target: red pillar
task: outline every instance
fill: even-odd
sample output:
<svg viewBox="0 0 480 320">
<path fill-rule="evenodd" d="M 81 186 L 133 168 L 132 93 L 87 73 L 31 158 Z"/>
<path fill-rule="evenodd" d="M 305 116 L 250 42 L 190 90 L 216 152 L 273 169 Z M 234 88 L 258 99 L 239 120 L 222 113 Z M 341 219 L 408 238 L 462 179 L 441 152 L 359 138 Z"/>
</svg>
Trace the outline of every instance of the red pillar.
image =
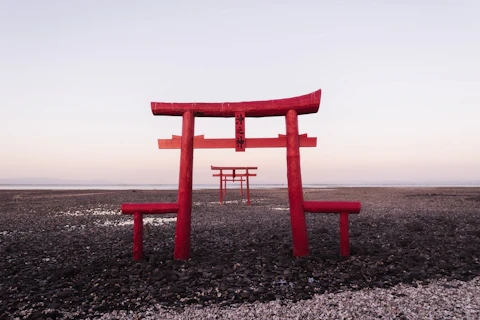
<svg viewBox="0 0 480 320">
<path fill-rule="evenodd" d="M 178 260 L 187 260 L 190 256 L 190 243 L 191 221 L 192 199 L 193 160 L 193 148 L 194 126 L 194 115 L 190 110 L 183 113 L 181 145 L 180 167 L 178 197 L 179 209 L 177 217 L 174 254 L 174 258 Z"/>
<path fill-rule="evenodd" d="M 240 181 L 241 183 L 241 196 L 243 196 L 243 177 L 242 176 Z"/>
<path fill-rule="evenodd" d="M 141 260 L 143 257 L 143 217 L 142 213 L 136 212 L 134 214 L 134 232 L 133 243 L 134 241 L 133 250 L 133 259 L 136 260 Z"/>
<path fill-rule="evenodd" d="M 219 175 L 220 181 L 220 205 L 222 205 L 223 199 L 222 200 L 223 194 L 223 184 L 222 171 L 220 168 L 220 177 Z"/>
<path fill-rule="evenodd" d="M 224 177 L 224 196 L 226 196 L 227 190 L 227 177 Z"/>
<path fill-rule="evenodd" d="M 350 256 L 349 235 L 348 214 L 347 212 L 342 212 L 340 215 L 340 255 L 343 256 Z"/>
<path fill-rule="evenodd" d="M 249 184 L 249 180 L 248 169 L 246 169 L 246 190 L 248 202 L 248 206 L 250 206 L 250 199 Z"/>
<path fill-rule="evenodd" d="M 286 115 L 287 157 L 287 169 L 288 187 L 292 233 L 293 247 L 293 252 L 294 256 L 309 256 L 308 237 L 305 215 L 303 207 L 303 195 L 301 175 L 300 162 L 299 136 L 298 131 L 298 116 L 296 110 L 289 110 Z"/>
</svg>

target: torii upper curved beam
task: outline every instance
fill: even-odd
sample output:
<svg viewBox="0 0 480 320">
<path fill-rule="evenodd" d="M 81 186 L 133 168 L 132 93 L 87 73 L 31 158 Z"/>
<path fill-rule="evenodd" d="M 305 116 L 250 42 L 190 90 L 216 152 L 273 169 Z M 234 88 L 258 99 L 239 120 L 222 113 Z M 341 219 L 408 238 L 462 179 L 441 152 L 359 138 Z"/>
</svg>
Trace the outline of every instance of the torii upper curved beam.
<svg viewBox="0 0 480 320">
<path fill-rule="evenodd" d="M 151 107 L 153 115 L 159 115 L 182 116 L 184 112 L 191 111 L 197 117 L 234 117 L 236 112 L 245 112 L 245 117 L 255 117 L 284 116 L 290 110 L 294 110 L 299 114 L 303 114 L 316 113 L 319 109 L 321 97 L 321 90 L 316 91 L 305 95 L 289 98 L 273 100 L 240 102 L 208 103 L 178 103 L 156 102 L 151 102 Z"/>
</svg>

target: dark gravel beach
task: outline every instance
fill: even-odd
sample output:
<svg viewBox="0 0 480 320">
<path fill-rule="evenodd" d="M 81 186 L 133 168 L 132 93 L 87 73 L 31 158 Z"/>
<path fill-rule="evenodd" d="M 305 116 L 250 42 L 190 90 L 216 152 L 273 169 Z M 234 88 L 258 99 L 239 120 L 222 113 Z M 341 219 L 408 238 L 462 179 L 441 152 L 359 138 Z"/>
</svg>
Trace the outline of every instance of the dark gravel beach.
<svg viewBox="0 0 480 320">
<path fill-rule="evenodd" d="M 180 312 L 190 305 L 215 306 L 271 301 L 292 302 L 308 299 L 317 294 L 375 288 L 389 288 L 398 284 L 425 285 L 437 279 L 469 281 L 480 275 L 480 188 L 340 188 L 336 189 L 304 189 L 305 200 L 342 201 L 361 201 L 363 206 L 360 215 L 350 215 L 351 257 L 339 257 L 339 216 L 334 214 L 306 213 L 311 257 L 293 258 L 287 189 L 260 189 L 251 191 L 252 203 L 250 207 L 243 202 L 238 190 L 229 190 L 223 206 L 218 205 L 218 190 L 193 191 L 192 236 L 192 253 L 189 261 L 173 261 L 175 222 L 168 219 L 162 223 L 147 220 L 144 240 L 145 260 L 137 262 L 132 261 L 133 226 L 124 224 L 134 217 L 120 215 L 120 204 L 128 203 L 176 202 L 176 191 L 152 191 L 138 190 L 116 191 L 101 190 L 55 191 L 42 190 L 28 191 L 0 190 L 0 319 L 21 318 L 92 318 L 116 310 L 143 310 L 149 306 L 157 305 Z M 165 214 L 162 218 L 174 218 L 175 214 Z"/>
</svg>

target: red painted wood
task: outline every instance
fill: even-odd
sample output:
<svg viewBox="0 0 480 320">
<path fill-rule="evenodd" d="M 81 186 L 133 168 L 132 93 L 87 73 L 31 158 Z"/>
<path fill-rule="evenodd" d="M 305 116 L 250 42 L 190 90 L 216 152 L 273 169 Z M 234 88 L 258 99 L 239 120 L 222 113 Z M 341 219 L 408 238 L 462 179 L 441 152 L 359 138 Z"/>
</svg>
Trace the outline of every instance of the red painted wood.
<svg viewBox="0 0 480 320">
<path fill-rule="evenodd" d="M 343 256 L 350 256 L 349 235 L 348 214 L 348 212 L 343 212 L 341 213 L 340 214 L 340 255 Z"/>
<path fill-rule="evenodd" d="M 286 137 L 279 135 L 279 138 L 246 138 L 246 148 L 269 148 L 286 147 L 287 143 L 286 141 Z M 299 147 L 317 147 L 317 137 L 307 137 L 307 135 L 299 136 Z"/>
<path fill-rule="evenodd" d="M 319 108 L 321 97 L 321 90 L 320 90 L 301 96 L 283 99 L 263 101 L 235 102 L 213 103 L 183 103 L 151 102 L 151 110 L 154 115 L 162 115 L 181 116 L 184 112 L 189 111 L 193 113 L 196 117 L 234 117 L 236 112 L 244 112 L 246 117 L 255 117 L 282 116 L 286 115 L 289 110 L 295 110 L 297 114 L 303 114 L 316 113 Z"/>
<path fill-rule="evenodd" d="M 304 210 L 307 212 L 336 213 L 340 213 L 340 256 L 350 256 L 349 234 L 348 214 L 358 214 L 361 209 L 361 202 L 331 202 L 309 201 L 304 201 Z"/>
<path fill-rule="evenodd" d="M 243 179 L 246 176 L 243 174 L 233 174 L 233 178 L 232 176 L 229 180 L 228 178 L 230 178 L 224 174 L 223 176 L 223 180 L 225 183 L 225 190 L 224 194 L 226 197 L 226 190 L 227 188 L 226 183 L 229 182 L 240 182 L 241 184 L 241 189 L 240 187 L 241 195 L 242 197 L 243 195 L 243 182 L 247 180 Z M 256 174 L 250 174 L 247 176 L 256 176 Z M 215 174 L 212 176 L 220 176 L 219 174 Z M 240 177 L 238 176 L 241 175 Z"/>
<path fill-rule="evenodd" d="M 248 169 L 249 170 L 257 170 L 259 167 L 229 167 L 211 166 L 211 170 L 220 170 L 220 174 L 212 174 L 212 176 L 220 178 L 220 205 L 223 201 L 222 196 L 226 194 L 226 185 L 227 181 L 238 182 L 236 181 L 241 181 L 241 195 L 243 195 L 243 181 L 246 181 L 246 190 L 248 202 L 248 205 L 250 205 L 249 179 L 250 176 L 256 176 L 256 174 L 249 173 Z M 231 170 L 233 173 L 223 173 L 223 170 Z M 238 173 L 238 170 L 245 170 L 245 173 Z M 246 180 L 242 179 L 246 177 Z"/>
<path fill-rule="evenodd" d="M 331 202 L 309 201 L 304 201 L 304 208 L 305 212 L 329 213 L 339 213 L 346 212 L 354 214 L 358 214 L 361 209 L 361 202 Z"/>
<path fill-rule="evenodd" d="M 220 205 L 222 205 L 223 201 L 222 196 L 223 198 L 223 188 L 222 175 L 222 171 L 220 168 L 220 175 L 219 173 L 220 179 Z"/>
<path fill-rule="evenodd" d="M 250 175 L 248 171 L 249 170 L 247 167 L 246 172 L 246 185 L 247 201 L 249 207 L 250 205 L 250 198 L 249 183 L 249 179 Z"/>
<path fill-rule="evenodd" d="M 234 177 L 224 177 L 224 181 L 225 180 L 229 182 L 236 182 L 245 181 L 243 176 L 241 177 L 236 176 Z M 217 175 L 211 175 L 214 176 L 219 176 Z"/>
<path fill-rule="evenodd" d="M 200 136 L 196 136 L 194 140 L 194 148 L 197 149 L 220 148 L 235 148 L 235 138 L 205 139 L 203 135 Z M 158 139 L 158 145 L 159 149 L 180 149 L 180 142 L 175 137 L 171 139 Z"/>
<path fill-rule="evenodd" d="M 309 134 L 299 134 L 299 136 L 300 138 L 305 137 L 309 136 L 307 135 Z M 278 134 L 278 137 L 282 138 L 286 138 L 286 135 L 282 134 Z"/>
<path fill-rule="evenodd" d="M 223 172 L 222 177 L 233 177 L 234 175 L 232 174 L 224 173 Z M 236 177 L 240 177 L 238 176 L 245 177 L 247 176 L 246 172 L 245 174 L 237 174 L 239 173 L 235 174 L 235 178 Z M 257 174 L 248 173 L 248 176 L 257 176 Z M 220 176 L 220 174 L 212 174 L 212 176 L 216 177 Z"/>
<path fill-rule="evenodd" d="M 226 196 L 226 191 L 227 193 L 226 189 L 227 189 L 226 183 L 227 184 L 226 180 L 224 178 L 224 196 Z"/>
<path fill-rule="evenodd" d="M 308 237 L 305 215 L 303 207 L 304 200 L 303 195 L 300 162 L 300 156 L 297 112 L 294 110 L 290 110 L 286 115 L 287 149 L 287 171 L 288 187 L 290 207 L 290 212 L 292 232 L 293 248 L 293 252 L 294 256 L 309 256 Z"/>
<path fill-rule="evenodd" d="M 143 217 L 142 213 L 138 212 L 134 213 L 134 232 L 133 243 L 134 241 L 133 250 L 133 260 L 141 260 L 143 257 Z"/>
<path fill-rule="evenodd" d="M 255 170 L 259 168 L 257 167 L 235 167 L 211 166 L 211 170 L 244 170 L 248 169 Z"/>
<path fill-rule="evenodd" d="M 205 139 L 203 134 L 200 136 L 196 136 L 194 140 L 194 149 L 201 149 L 236 148 L 236 143 L 234 138 L 219 138 Z M 286 147 L 287 144 L 285 135 L 280 135 L 276 138 L 245 138 L 245 149 L 250 148 L 275 148 Z M 180 149 L 180 140 L 172 135 L 172 139 L 158 139 L 158 149 Z M 301 135 L 299 138 L 300 147 L 317 147 L 317 137 L 307 137 L 307 135 Z"/>
<path fill-rule="evenodd" d="M 235 115 L 235 140 L 236 152 L 244 152 L 245 150 L 245 113 L 243 112 L 236 112 Z"/>
<path fill-rule="evenodd" d="M 190 256 L 190 244 L 191 222 L 192 200 L 192 188 L 193 166 L 193 151 L 194 123 L 195 118 L 192 112 L 188 111 L 183 114 L 181 147 L 180 166 L 179 181 L 178 198 L 179 208 L 177 216 L 174 254 L 174 258 L 178 260 L 187 260 Z"/>
<path fill-rule="evenodd" d="M 178 203 L 157 203 L 153 204 L 122 204 L 121 209 L 123 214 L 134 214 L 137 212 L 144 214 L 156 214 L 173 213 L 177 213 L 179 209 Z"/>
</svg>

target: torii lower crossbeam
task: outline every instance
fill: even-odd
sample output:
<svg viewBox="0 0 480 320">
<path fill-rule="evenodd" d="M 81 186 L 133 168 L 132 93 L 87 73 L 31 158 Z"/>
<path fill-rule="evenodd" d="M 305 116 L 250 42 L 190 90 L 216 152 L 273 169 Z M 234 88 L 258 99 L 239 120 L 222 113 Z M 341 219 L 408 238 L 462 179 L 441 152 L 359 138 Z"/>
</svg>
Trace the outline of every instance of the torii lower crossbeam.
<svg viewBox="0 0 480 320">
<path fill-rule="evenodd" d="M 232 138 L 214 138 L 206 139 L 203 134 L 194 137 L 193 145 L 195 149 L 222 148 L 236 148 L 236 141 Z M 252 148 L 279 148 L 287 146 L 287 136 L 279 133 L 277 138 L 251 138 L 245 139 L 245 149 Z M 159 149 L 179 149 L 181 142 L 181 136 L 172 135 L 172 139 L 158 139 L 158 145 Z M 317 143 L 317 137 L 308 137 L 306 133 L 299 135 L 299 147 L 316 147 Z"/>
</svg>

